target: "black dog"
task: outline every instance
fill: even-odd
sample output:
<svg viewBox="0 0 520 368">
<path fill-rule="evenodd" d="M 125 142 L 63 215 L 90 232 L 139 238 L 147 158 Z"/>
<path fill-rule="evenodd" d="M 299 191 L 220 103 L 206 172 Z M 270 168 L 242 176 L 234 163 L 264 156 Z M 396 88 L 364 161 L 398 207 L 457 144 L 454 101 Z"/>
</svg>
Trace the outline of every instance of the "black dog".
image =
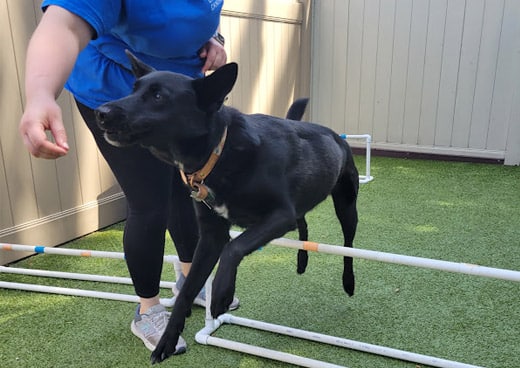
<svg viewBox="0 0 520 368">
<path fill-rule="evenodd" d="M 194 79 L 174 73 L 154 70 L 129 54 L 136 80 L 133 93 L 126 97 L 106 104 L 97 109 L 98 124 L 105 132 L 106 140 L 117 146 L 139 144 L 147 148 L 159 158 L 179 168 L 186 183 L 192 190 L 200 234 L 191 269 L 184 285 L 178 296 L 167 328 L 151 357 L 152 363 L 160 362 L 172 355 L 194 299 L 220 258 L 213 284 L 211 311 L 214 318 L 226 311 L 234 296 L 237 268 L 244 257 L 272 240 L 285 234 L 297 226 L 306 233 L 304 215 L 331 194 L 344 236 L 344 245 L 351 248 L 357 224 L 356 202 L 359 184 L 358 175 L 349 146 L 338 134 L 323 126 L 284 119 L 259 114 L 247 115 L 222 104 L 236 81 L 238 68 L 236 63 L 227 64 L 206 78 Z M 343 287 L 348 295 L 354 294 L 354 277 L 351 257 L 344 257 Z M 229 231 L 233 223 L 246 229 L 236 239 L 230 240 Z M 293 108 L 301 111 L 307 102 L 300 101 Z"/>
</svg>

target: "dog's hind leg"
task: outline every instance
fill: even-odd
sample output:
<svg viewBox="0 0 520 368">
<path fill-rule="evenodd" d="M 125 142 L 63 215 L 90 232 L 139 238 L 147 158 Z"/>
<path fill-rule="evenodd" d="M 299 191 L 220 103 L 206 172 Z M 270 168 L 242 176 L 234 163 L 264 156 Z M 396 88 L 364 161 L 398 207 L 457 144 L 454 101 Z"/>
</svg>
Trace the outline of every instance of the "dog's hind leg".
<svg viewBox="0 0 520 368">
<path fill-rule="evenodd" d="M 297 253 L 297 273 L 302 275 L 305 271 L 308 263 L 308 251 L 299 249 Z M 297 227 L 299 235 L 299 241 L 308 241 L 308 227 L 304 216 L 299 219 L 297 219 Z"/>
<path fill-rule="evenodd" d="M 302 119 L 309 101 L 309 98 L 302 98 L 295 100 L 288 110 L 286 117 L 287 119 L 296 120 L 298 121 Z M 305 271 L 308 263 L 308 252 L 304 250 L 298 250 L 297 255 L 297 273 L 302 275 Z M 308 241 L 308 230 L 307 223 L 303 215 L 301 219 L 297 219 L 297 227 L 300 241 Z"/>
<path fill-rule="evenodd" d="M 353 247 L 353 242 L 357 226 L 358 219 L 356 203 L 359 184 L 357 176 L 352 174 L 346 175 L 344 174 L 340 179 L 332 192 L 332 196 L 336 214 L 340 222 L 344 238 L 344 247 Z M 350 296 L 354 295 L 355 283 L 353 268 L 353 259 L 350 257 L 344 257 L 343 286 L 346 293 Z"/>
</svg>

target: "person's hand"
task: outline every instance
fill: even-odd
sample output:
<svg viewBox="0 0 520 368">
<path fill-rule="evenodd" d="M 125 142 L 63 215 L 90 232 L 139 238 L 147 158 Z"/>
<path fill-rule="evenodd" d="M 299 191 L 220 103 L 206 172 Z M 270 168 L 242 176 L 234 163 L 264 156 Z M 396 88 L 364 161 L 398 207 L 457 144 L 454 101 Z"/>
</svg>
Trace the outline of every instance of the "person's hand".
<svg viewBox="0 0 520 368">
<path fill-rule="evenodd" d="M 210 70 L 215 70 L 227 63 L 227 55 L 225 50 L 223 46 L 218 42 L 212 38 L 201 48 L 199 55 L 201 59 L 205 59 L 205 62 L 202 68 L 202 72 L 204 73 Z"/>
<path fill-rule="evenodd" d="M 62 119 L 61 109 L 53 98 L 37 98 L 27 104 L 19 126 L 19 130 L 25 145 L 31 154 L 36 157 L 50 159 L 55 159 L 67 154 L 69 147 L 67 143 L 67 138 Z M 50 131 L 54 141 L 53 143 L 47 136 L 46 131 Z"/>
</svg>

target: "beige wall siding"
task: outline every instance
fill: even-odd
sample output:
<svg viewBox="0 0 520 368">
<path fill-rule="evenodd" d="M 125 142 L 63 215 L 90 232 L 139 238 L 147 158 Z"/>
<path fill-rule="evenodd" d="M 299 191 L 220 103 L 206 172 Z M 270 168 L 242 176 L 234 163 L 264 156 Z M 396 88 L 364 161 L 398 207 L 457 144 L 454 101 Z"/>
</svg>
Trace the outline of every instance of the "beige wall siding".
<svg viewBox="0 0 520 368">
<path fill-rule="evenodd" d="M 268 113 L 279 116 L 284 116 L 288 107 L 295 97 L 309 94 L 308 87 L 304 87 L 301 78 L 301 47 L 302 25 L 305 8 L 303 4 L 296 1 L 284 0 L 257 1 L 225 0 L 221 29 L 222 33 L 227 36 L 228 41 L 226 45 L 229 60 L 239 62 L 239 76 L 237 85 L 230 95 L 229 104 L 247 113 Z"/>
<path fill-rule="evenodd" d="M 0 0 L 0 45 L 3 51 L 0 58 L 0 242 L 24 244 L 57 245 L 125 218 L 126 209 L 124 196 L 106 163 L 99 153 L 69 94 L 65 92 L 59 97 L 71 149 L 68 155 L 55 161 L 32 158 L 23 145 L 17 129 L 23 109 L 23 91 L 24 65 L 27 43 L 40 17 L 39 0 Z M 221 31 L 226 37 L 229 60 L 238 62 L 240 66 L 238 83 L 229 100 L 232 105 L 246 112 L 258 112 L 283 115 L 294 97 L 309 94 L 309 72 L 301 74 L 301 55 L 308 54 L 308 46 L 300 48 L 303 19 L 308 19 L 308 3 L 289 0 L 225 0 Z M 21 255 L 0 251 L 0 264 L 8 262 Z M 302 37 L 309 37 L 307 32 Z"/>
<path fill-rule="evenodd" d="M 520 164 L 519 143 L 518 95 L 520 90 L 520 2 L 511 0 L 318 0 L 313 4 L 312 118 L 343 133 L 370 133 L 378 148 L 505 159 L 507 164 Z"/>
</svg>

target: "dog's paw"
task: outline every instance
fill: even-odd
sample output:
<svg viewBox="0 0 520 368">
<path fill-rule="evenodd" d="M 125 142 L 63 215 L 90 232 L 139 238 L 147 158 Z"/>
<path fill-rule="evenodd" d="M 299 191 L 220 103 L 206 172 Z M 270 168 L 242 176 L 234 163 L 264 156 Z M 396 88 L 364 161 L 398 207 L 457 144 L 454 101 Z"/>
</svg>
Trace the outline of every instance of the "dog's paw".
<svg viewBox="0 0 520 368">
<path fill-rule="evenodd" d="M 297 253 L 297 273 L 299 274 L 303 274 L 306 270 L 306 269 L 308 262 L 308 252 L 300 249 Z"/>
<path fill-rule="evenodd" d="M 152 364 L 160 363 L 165 360 L 171 356 L 176 354 L 176 347 L 178 340 L 178 334 L 177 337 L 168 338 L 165 333 L 160 340 L 155 349 L 152 353 L 150 359 Z"/>
<path fill-rule="evenodd" d="M 354 295 L 355 285 L 355 281 L 354 274 L 350 273 L 344 273 L 343 276 L 343 287 L 345 291 L 349 296 L 353 296 Z"/>
<path fill-rule="evenodd" d="M 232 291 L 231 296 L 225 295 L 212 296 L 212 300 L 210 309 L 211 311 L 211 315 L 215 318 L 225 313 L 229 310 L 229 305 L 232 303 L 234 294 Z"/>
<path fill-rule="evenodd" d="M 229 272 L 229 269 L 226 269 L 226 271 L 222 271 L 222 268 L 219 267 L 215 276 L 212 287 L 211 310 L 211 315 L 215 318 L 222 314 L 226 313 L 228 311 L 229 307 L 233 300 L 235 291 L 236 273 L 236 268 L 234 272 Z"/>
<path fill-rule="evenodd" d="M 225 313 L 229 310 L 229 305 L 232 303 L 234 295 L 234 283 L 231 285 L 227 284 L 225 288 L 214 288 L 213 290 L 210 311 L 211 311 L 211 315 L 215 318 Z"/>
</svg>

